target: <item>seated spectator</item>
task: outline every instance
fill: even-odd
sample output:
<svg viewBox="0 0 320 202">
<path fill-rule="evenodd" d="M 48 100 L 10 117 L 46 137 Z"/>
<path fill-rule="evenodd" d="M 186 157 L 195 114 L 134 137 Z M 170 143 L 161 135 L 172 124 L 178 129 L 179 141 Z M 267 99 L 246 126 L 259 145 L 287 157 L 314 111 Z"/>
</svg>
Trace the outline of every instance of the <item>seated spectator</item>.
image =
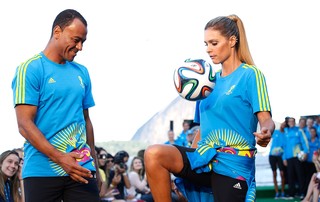
<svg viewBox="0 0 320 202">
<path fill-rule="evenodd" d="M 108 186 L 107 188 L 108 182 L 106 176 L 106 174 L 103 169 L 106 163 L 105 163 L 107 155 L 106 156 L 107 152 L 104 148 L 100 147 L 97 147 L 96 145 L 95 149 L 96 155 L 98 159 L 98 163 L 99 171 L 101 179 L 102 185 L 101 184 L 100 194 L 99 192 L 100 198 L 104 198 L 108 191 Z"/>
<path fill-rule="evenodd" d="M 319 183 L 320 179 L 320 158 L 319 154 L 320 150 L 319 149 L 316 151 L 314 151 L 312 158 L 314 164 L 317 172 L 313 174 L 309 183 L 307 193 L 305 197 L 302 201 L 303 202 L 309 202 L 312 196 L 312 202 L 318 202 L 319 198 L 319 191 L 320 187 Z"/>
<path fill-rule="evenodd" d="M 20 160 L 18 174 L 19 179 L 21 179 L 19 186 L 19 193 L 24 200 L 25 195 L 24 197 L 24 187 L 22 177 L 22 169 L 24 161 L 24 155 L 23 148 L 16 148 L 12 150 L 16 151 L 18 153 Z"/>
<path fill-rule="evenodd" d="M 127 175 L 127 167 L 126 163 L 127 163 L 129 158 L 129 154 L 125 151 L 121 151 L 117 152 L 114 157 L 114 167 L 115 168 L 110 171 L 109 179 L 109 187 L 112 188 L 119 190 L 119 194 L 114 196 L 116 199 L 120 199 L 125 200 L 127 196 L 126 197 L 125 189 L 129 189 L 131 187 L 130 182 Z"/>
<path fill-rule="evenodd" d="M 129 195 L 133 195 L 135 199 L 139 199 L 143 200 L 147 202 L 152 202 L 154 201 L 152 195 L 148 186 L 147 179 L 145 173 L 144 165 L 143 160 L 139 157 L 134 157 L 131 163 L 130 170 L 129 174 L 128 174 L 131 186 L 128 190 L 127 189 Z"/>
<path fill-rule="evenodd" d="M 111 170 L 113 169 L 114 165 L 114 158 L 109 152 L 107 155 L 106 163 L 104 167 L 104 170 L 106 174 L 106 175 L 108 179 Z"/>
<path fill-rule="evenodd" d="M 310 198 L 312 197 L 312 202 L 318 202 L 319 200 L 319 188 L 320 172 L 316 173 L 314 173 L 309 183 L 308 189 L 307 193 L 305 197 L 301 202 L 310 202 Z"/>
<path fill-rule="evenodd" d="M 137 152 L 137 156 L 140 157 L 144 162 L 144 157 L 145 149 L 142 149 Z"/>
<path fill-rule="evenodd" d="M 20 158 L 18 153 L 13 150 L 9 150 L 4 152 L 0 155 L 0 165 L 1 169 L 0 174 L 1 172 L 0 179 L 0 202 L 11 202 L 15 201 L 19 202 L 23 202 L 25 200 L 19 192 L 20 183 L 23 179 L 19 179 L 19 172 L 18 174 L 19 168 Z"/>
</svg>

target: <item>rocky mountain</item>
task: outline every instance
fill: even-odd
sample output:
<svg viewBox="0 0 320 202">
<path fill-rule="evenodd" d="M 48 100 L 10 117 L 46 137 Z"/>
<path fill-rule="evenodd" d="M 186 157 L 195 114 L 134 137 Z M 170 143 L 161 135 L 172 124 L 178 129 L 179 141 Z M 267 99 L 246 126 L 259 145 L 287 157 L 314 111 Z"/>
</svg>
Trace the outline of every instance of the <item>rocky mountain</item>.
<svg viewBox="0 0 320 202">
<path fill-rule="evenodd" d="M 179 96 L 173 100 L 164 110 L 160 111 L 148 120 L 145 124 L 140 127 L 134 135 L 131 140 L 136 141 L 141 141 L 149 144 L 164 143 L 167 139 L 167 132 L 170 128 L 170 122 L 173 121 L 173 127 L 176 137 L 179 135 L 182 130 L 182 124 L 184 120 L 192 120 L 194 116 L 195 104 L 197 102 L 191 101 L 187 101 Z"/>
</svg>

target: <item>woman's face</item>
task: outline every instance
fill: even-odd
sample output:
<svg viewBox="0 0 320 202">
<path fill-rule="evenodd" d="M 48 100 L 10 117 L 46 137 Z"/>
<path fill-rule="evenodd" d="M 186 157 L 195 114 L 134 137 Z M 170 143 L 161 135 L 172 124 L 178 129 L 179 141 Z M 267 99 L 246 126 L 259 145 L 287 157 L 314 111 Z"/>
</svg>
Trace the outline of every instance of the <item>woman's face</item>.
<svg viewBox="0 0 320 202">
<path fill-rule="evenodd" d="M 107 156 L 107 152 L 103 150 L 102 149 L 98 155 L 98 160 L 99 166 L 104 166 L 106 164 Z"/>
<path fill-rule="evenodd" d="M 114 165 L 114 161 L 113 158 L 108 158 L 106 162 L 107 166 L 107 169 L 111 169 Z"/>
<path fill-rule="evenodd" d="M 296 119 L 290 118 L 289 117 L 288 123 L 289 127 L 294 127 L 296 125 L 295 120 Z"/>
<path fill-rule="evenodd" d="M 313 128 L 311 129 L 310 130 L 311 138 L 315 138 L 317 135 L 317 131 Z"/>
<path fill-rule="evenodd" d="M 135 159 L 133 162 L 133 169 L 136 170 L 141 170 L 143 168 L 142 163 L 143 162 L 139 159 Z"/>
<path fill-rule="evenodd" d="M 6 176 L 10 178 L 11 177 L 15 175 L 18 170 L 19 166 L 19 158 L 18 156 L 14 154 L 10 154 L 3 162 L 3 164 L 1 166 L 1 170 Z"/>
<path fill-rule="evenodd" d="M 222 63 L 228 59 L 230 57 L 232 49 L 231 48 L 236 44 L 234 43 L 233 45 L 233 40 L 227 38 L 221 35 L 220 31 L 215 30 L 210 28 L 204 31 L 204 42 L 207 47 L 207 52 L 209 56 L 214 64 L 218 64 Z"/>
</svg>

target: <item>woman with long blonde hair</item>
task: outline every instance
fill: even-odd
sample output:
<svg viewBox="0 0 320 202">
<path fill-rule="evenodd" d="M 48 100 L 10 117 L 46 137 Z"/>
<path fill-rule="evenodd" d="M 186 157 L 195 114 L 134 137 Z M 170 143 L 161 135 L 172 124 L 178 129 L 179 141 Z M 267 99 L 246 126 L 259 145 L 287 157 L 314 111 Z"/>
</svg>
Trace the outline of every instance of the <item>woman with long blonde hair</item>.
<svg viewBox="0 0 320 202">
<path fill-rule="evenodd" d="M 236 15 L 216 17 L 208 22 L 204 29 L 204 41 L 208 55 L 214 64 L 221 64 L 221 70 L 216 72 L 215 79 L 215 87 L 209 96 L 205 99 L 196 102 L 196 106 L 194 122 L 200 124 L 200 132 L 195 138 L 192 149 L 175 145 L 152 145 L 147 148 L 145 154 L 146 171 L 151 191 L 156 202 L 170 202 L 170 173 L 185 180 L 193 184 L 209 188 L 213 194 L 210 201 L 226 202 L 255 201 L 255 165 L 256 143 L 261 146 L 266 147 L 269 142 L 275 126 L 271 116 L 271 110 L 265 77 L 255 65 L 251 56 L 243 24 L 240 18 Z M 260 131 L 256 131 L 258 122 L 260 126 Z"/>
<path fill-rule="evenodd" d="M 146 202 L 153 202 L 153 200 L 152 196 L 150 192 L 150 188 L 148 186 L 147 177 L 146 179 L 144 168 L 144 163 L 142 158 L 138 157 L 134 157 L 131 163 L 130 170 L 128 174 L 129 179 L 131 186 L 128 190 L 128 194 L 132 196 L 136 196 L 133 198 L 142 200 Z"/>
</svg>

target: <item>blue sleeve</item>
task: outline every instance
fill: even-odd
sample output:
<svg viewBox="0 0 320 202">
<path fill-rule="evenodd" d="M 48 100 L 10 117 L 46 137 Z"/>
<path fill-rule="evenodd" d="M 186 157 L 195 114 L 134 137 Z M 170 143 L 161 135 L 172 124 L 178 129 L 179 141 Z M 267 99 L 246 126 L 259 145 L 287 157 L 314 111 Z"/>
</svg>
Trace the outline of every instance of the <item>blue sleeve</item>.
<svg viewBox="0 0 320 202">
<path fill-rule="evenodd" d="M 92 93 L 91 79 L 90 78 L 89 73 L 86 68 L 85 71 L 85 79 L 86 77 L 85 85 L 86 89 L 85 87 L 85 96 L 83 100 L 83 109 L 87 109 L 95 105 L 95 104 Z"/>
<path fill-rule="evenodd" d="M 265 78 L 261 71 L 253 67 L 252 70 L 253 70 L 252 74 L 250 74 L 248 79 L 247 80 L 247 93 L 248 99 L 251 104 L 253 108 L 254 113 L 262 111 L 270 111 L 271 113 L 271 110 L 268 93 Z"/>
<path fill-rule="evenodd" d="M 287 144 L 285 144 L 286 140 L 286 136 L 284 134 L 282 139 L 283 145 L 282 143 L 283 150 L 282 159 L 285 160 L 286 160 L 286 148 Z"/>
<path fill-rule="evenodd" d="M 282 160 L 286 160 L 287 159 L 286 156 L 286 150 L 285 146 L 286 148 L 285 144 L 283 148 L 284 151 L 282 155 Z"/>
<path fill-rule="evenodd" d="M 40 103 L 38 103 L 40 95 L 41 75 L 41 68 L 39 68 L 38 63 L 39 62 L 34 62 L 30 63 L 23 63 L 18 67 L 17 68 L 12 82 L 13 98 L 14 105 L 21 104 L 28 104 L 37 106 Z"/>
</svg>

